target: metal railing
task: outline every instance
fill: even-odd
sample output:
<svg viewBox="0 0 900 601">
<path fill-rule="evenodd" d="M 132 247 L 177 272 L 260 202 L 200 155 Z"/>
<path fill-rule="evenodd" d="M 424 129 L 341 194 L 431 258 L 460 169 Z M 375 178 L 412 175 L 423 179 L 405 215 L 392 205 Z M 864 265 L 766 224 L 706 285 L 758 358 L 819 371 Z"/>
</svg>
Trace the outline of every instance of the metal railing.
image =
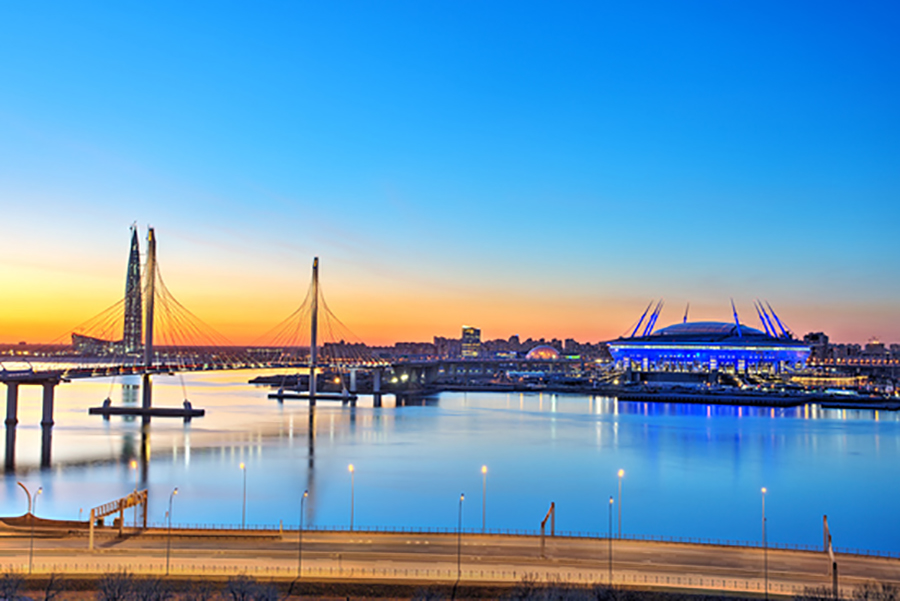
<svg viewBox="0 0 900 601">
<path fill-rule="evenodd" d="M 567 583 L 576 585 L 627 586 L 638 588 L 672 588 L 759 593 L 764 593 L 765 582 L 764 578 L 738 578 L 645 573 L 629 570 L 615 570 L 611 577 L 605 568 L 587 569 L 556 568 L 539 570 L 529 569 L 464 569 L 458 573 L 456 569 L 401 567 L 384 568 L 374 567 L 309 566 L 303 568 L 300 578 L 324 581 L 333 580 L 439 582 L 451 583 L 458 580 L 469 583 L 496 583 L 515 584 L 526 580 L 534 585 Z M 298 577 L 296 566 L 276 565 L 253 566 L 198 563 L 172 563 L 169 567 L 169 575 L 208 577 L 247 576 L 291 580 Z M 108 561 L 35 563 L 32 573 L 41 574 L 97 576 L 121 572 L 122 565 Z M 128 573 L 137 576 L 165 576 L 166 565 L 163 561 L 128 564 Z M 803 593 L 808 583 L 781 582 L 769 578 L 768 593 L 784 595 L 797 595 Z M 7 563 L 0 566 L 7 573 L 26 572 L 28 564 Z M 841 598 L 850 598 L 853 588 L 841 586 L 839 590 Z"/>
</svg>

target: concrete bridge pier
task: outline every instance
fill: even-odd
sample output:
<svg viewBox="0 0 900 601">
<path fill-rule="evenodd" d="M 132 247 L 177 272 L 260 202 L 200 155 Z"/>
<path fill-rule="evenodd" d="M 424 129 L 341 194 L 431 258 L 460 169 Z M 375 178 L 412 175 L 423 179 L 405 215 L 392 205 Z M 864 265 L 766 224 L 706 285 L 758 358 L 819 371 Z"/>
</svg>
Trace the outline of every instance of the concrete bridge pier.
<svg viewBox="0 0 900 601">
<path fill-rule="evenodd" d="M 141 386 L 142 390 L 142 409 L 150 409 L 152 406 L 152 385 L 151 376 L 148 372 L 142 375 L 142 382 Z M 147 412 L 142 415 L 142 424 L 146 425 L 150 423 L 150 416 Z"/>
<path fill-rule="evenodd" d="M 17 415 L 18 393 L 19 384 L 16 382 L 7 382 L 7 414 L 5 423 L 7 427 L 14 427 L 18 424 Z"/>
<path fill-rule="evenodd" d="M 374 369 L 372 373 L 373 385 L 373 401 L 374 407 L 382 407 L 381 382 L 381 369 Z"/>
<path fill-rule="evenodd" d="M 54 395 L 56 382 L 43 382 L 42 385 L 43 389 L 42 400 L 42 418 L 41 425 L 43 429 L 51 428 L 54 424 L 53 416 L 54 406 Z"/>
<path fill-rule="evenodd" d="M 42 419 L 41 423 L 42 431 L 41 460 L 41 468 L 49 468 L 51 463 L 52 432 L 52 428 L 54 424 L 53 416 L 54 406 L 54 393 L 57 382 L 43 382 L 42 409 Z"/>
<path fill-rule="evenodd" d="M 350 368 L 350 387 L 349 392 L 354 395 L 357 391 L 357 368 Z"/>
<path fill-rule="evenodd" d="M 6 422 L 5 472 L 13 472 L 15 468 L 15 450 L 17 419 L 18 389 L 19 385 L 17 382 L 7 382 L 7 411 Z"/>
<path fill-rule="evenodd" d="M 7 426 L 6 431 L 5 463 L 5 472 L 15 472 L 15 456 L 16 434 L 16 425 L 11 426 Z"/>
</svg>

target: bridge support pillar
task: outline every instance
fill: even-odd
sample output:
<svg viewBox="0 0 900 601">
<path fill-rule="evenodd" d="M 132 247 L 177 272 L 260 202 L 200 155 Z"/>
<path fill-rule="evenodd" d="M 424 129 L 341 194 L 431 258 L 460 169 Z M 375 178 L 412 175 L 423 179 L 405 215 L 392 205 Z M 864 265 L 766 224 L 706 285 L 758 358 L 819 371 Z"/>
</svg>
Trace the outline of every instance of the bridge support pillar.
<svg viewBox="0 0 900 601">
<path fill-rule="evenodd" d="M 357 368 L 350 368 L 350 388 L 349 393 L 357 393 Z"/>
<path fill-rule="evenodd" d="M 4 462 L 4 469 L 8 472 L 14 472 L 16 469 L 16 426 L 19 422 L 19 382 L 6 382 L 6 459 Z"/>
<path fill-rule="evenodd" d="M 42 410 L 42 419 L 41 424 L 42 428 L 51 428 L 54 424 L 53 416 L 54 406 L 54 394 L 56 382 L 43 382 Z"/>
<path fill-rule="evenodd" d="M 17 415 L 18 393 L 19 384 L 15 382 L 7 382 L 7 400 L 6 427 L 14 427 L 18 424 Z"/>
<path fill-rule="evenodd" d="M 16 435 L 16 425 L 8 426 L 6 428 L 5 466 L 5 472 L 15 472 L 15 457 Z"/>
<path fill-rule="evenodd" d="M 145 373 L 142 377 L 142 382 L 141 386 L 142 390 L 142 409 L 150 409 L 152 406 L 152 382 L 150 373 Z M 147 425 L 150 421 L 150 417 L 147 413 L 142 416 L 142 423 Z"/>
<path fill-rule="evenodd" d="M 373 383 L 373 403 L 375 407 L 382 407 L 381 384 L 381 369 L 374 369 L 372 373 Z"/>
<path fill-rule="evenodd" d="M 42 431 L 41 460 L 41 468 L 49 468 L 51 463 L 52 434 L 54 406 L 54 393 L 57 382 L 43 382 L 42 411 L 42 419 L 41 423 Z"/>
<path fill-rule="evenodd" d="M 6 429 L 5 464 L 5 471 L 10 472 L 15 471 L 15 450 L 17 419 L 18 389 L 19 384 L 15 382 L 7 382 L 7 406 Z"/>
</svg>

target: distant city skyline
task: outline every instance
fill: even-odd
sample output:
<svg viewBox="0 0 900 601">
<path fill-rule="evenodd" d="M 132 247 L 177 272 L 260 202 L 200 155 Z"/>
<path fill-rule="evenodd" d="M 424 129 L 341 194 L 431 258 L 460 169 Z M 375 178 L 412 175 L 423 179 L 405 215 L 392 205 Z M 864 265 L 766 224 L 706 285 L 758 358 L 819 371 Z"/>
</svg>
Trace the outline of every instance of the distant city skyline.
<svg viewBox="0 0 900 601">
<path fill-rule="evenodd" d="M 49 342 L 124 297 L 130 223 L 137 221 L 143 245 L 148 224 L 157 230 L 161 271 L 170 290 L 186 307 L 236 344 L 249 344 L 298 306 L 306 293 L 312 256 L 321 257 L 323 290 L 333 311 L 362 341 L 374 345 L 457 336 L 463 323 L 482 329 L 482 338 L 610 340 L 626 332 L 653 297 L 667 300 L 657 328 L 680 321 L 689 301 L 692 319 L 730 321 L 732 297 L 745 323 L 756 324 L 752 301 L 767 298 L 797 336 L 824 331 L 834 343 L 900 342 L 900 261 L 895 242 L 900 205 L 900 6 L 888 3 L 639 3 L 616 5 L 400 1 L 392 4 L 290 2 L 259 6 L 163 3 L 141 6 L 11 4 L 0 8 L 0 207 L 0 343 Z"/>
</svg>

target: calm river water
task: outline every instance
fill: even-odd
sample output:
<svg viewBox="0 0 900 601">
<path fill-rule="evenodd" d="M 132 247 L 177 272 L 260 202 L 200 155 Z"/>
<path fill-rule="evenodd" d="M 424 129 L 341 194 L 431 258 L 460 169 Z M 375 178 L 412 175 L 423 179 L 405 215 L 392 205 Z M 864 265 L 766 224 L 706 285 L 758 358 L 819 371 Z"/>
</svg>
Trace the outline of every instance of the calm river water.
<svg viewBox="0 0 900 601">
<path fill-rule="evenodd" d="M 170 419 L 154 419 L 148 432 L 149 458 L 145 466 L 129 467 L 142 445 L 140 421 L 89 416 L 86 410 L 110 396 L 115 404 L 139 399 L 140 391 L 129 382 L 102 380 L 75 382 L 58 387 L 51 469 L 40 471 L 40 389 L 21 387 L 15 474 L 5 474 L 0 493 L 2 515 L 23 515 L 28 504 L 17 479 L 33 490 L 43 486 L 36 508 L 37 516 L 86 520 L 88 509 L 131 492 L 138 477 L 150 490 L 150 522 L 163 524 L 171 490 L 175 487 L 174 523 L 240 524 L 245 506 L 247 524 L 297 526 L 301 493 L 308 488 L 307 525 L 346 527 L 350 521 L 352 491 L 355 526 L 456 527 L 459 495 L 464 492 L 463 527 L 480 530 L 484 513 L 488 529 L 537 529 L 551 502 L 556 502 L 556 530 L 607 533 L 610 495 L 616 498 L 613 528 L 618 520 L 618 470 L 622 468 L 622 532 L 757 541 L 761 535 L 761 489 L 764 485 L 770 542 L 821 545 L 823 514 L 827 515 L 836 546 L 900 552 L 900 418 L 891 412 L 822 410 L 814 406 L 783 410 L 720 406 L 629 403 L 598 397 L 541 394 L 447 393 L 418 406 L 396 406 L 391 395 L 379 409 L 364 397 L 355 408 L 322 401 L 316 408 L 311 436 L 309 407 L 302 401 L 277 402 L 267 398 L 268 389 L 245 383 L 254 374 L 241 373 L 156 377 L 153 404 L 179 407 L 185 396 L 208 413 L 189 424 Z M 246 465 L 246 502 L 243 506 L 244 473 L 238 465 Z M 355 467 L 351 491 L 350 463 Z"/>
</svg>

